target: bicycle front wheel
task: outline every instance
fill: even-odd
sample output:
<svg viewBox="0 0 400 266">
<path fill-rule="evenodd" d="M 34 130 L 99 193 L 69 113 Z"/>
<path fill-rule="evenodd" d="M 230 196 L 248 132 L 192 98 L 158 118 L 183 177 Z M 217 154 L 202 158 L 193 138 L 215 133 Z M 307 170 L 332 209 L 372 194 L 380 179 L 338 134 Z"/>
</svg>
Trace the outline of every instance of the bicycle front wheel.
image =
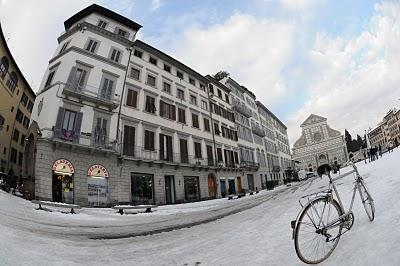
<svg viewBox="0 0 400 266">
<path fill-rule="evenodd" d="M 326 198 L 318 198 L 309 203 L 309 204 L 300 215 L 299 220 L 296 227 L 294 240 L 296 252 L 300 260 L 308 264 L 316 264 L 321 262 L 328 258 L 336 247 L 340 238 L 343 225 L 339 218 L 342 213 L 342 211 L 337 201 Z"/>
<path fill-rule="evenodd" d="M 358 182 L 358 188 L 362 203 L 369 219 L 371 221 L 375 220 L 374 219 L 374 217 L 375 209 L 373 200 L 366 187 L 363 181 L 361 180 L 362 181 Z"/>
</svg>

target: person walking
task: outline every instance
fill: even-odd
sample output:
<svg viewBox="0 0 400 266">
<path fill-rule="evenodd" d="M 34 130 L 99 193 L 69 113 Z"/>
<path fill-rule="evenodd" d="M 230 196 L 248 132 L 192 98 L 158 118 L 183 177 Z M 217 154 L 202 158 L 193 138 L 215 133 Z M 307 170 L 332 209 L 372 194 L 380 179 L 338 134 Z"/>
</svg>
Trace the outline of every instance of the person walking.
<svg viewBox="0 0 400 266">
<path fill-rule="evenodd" d="M 366 165 L 367 162 L 366 161 L 366 154 L 365 149 L 363 153 L 364 157 L 364 161 Z"/>
<path fill-rule="evenodd" d="M 382 148 L 381 144 L 379 144 L 378 148 L 379 150 L 379 154 L 381 158 L 382 156 Z"/>
</svg>

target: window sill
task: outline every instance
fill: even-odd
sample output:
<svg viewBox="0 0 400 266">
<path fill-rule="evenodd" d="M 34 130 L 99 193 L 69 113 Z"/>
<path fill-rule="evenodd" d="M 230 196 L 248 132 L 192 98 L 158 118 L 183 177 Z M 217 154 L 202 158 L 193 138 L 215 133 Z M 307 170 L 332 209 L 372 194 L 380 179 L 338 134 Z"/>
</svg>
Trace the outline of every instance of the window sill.
<svg viewBox="0 0 400 266">
<path fill-rule="evenodd" d="M 152 113 L 145 110 L 143 112 L 147 114 L 153 115 L 156 116 L 158 115 L 156 113 Z"/>
<path fill-rule="evenodd" d="M 177 121 L 177 123 L 182 125 L 183 126 L 187 126 L 187 124 L 179 121 Z"/>
<path fill-rule="evenodd" d="M 122 106 L 129 108 L 129 109 L 133 109 L 139 111 L 139 108 L 137 107 L 135 107 L 125 104 Z"/>
<path fill-rule="evenodd" d="M 201 129 L 198 127 L 197 127 L 192 126 L 192 128 L 199 130 Z"/>
</svg>

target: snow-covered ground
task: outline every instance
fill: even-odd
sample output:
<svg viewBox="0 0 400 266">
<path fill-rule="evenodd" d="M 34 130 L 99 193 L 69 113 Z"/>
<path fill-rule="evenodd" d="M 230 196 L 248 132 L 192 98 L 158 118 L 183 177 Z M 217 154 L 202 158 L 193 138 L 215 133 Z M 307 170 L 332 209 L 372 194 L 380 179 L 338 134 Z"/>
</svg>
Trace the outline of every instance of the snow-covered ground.
<svg viewBox="0 0 400 266">
<path fill-rule="evenodd" d="M 281 187 L 271 191 L 263 191 L 256 195 L 230 201 L 223 199 L 171 206 L 161 206 L 152 214 L 120 215 L 109 209 L 82 209 L 79 214 L 75 215 L 52 212 L 37 211 L 34 204 L 0 191 L 0 265 L 179 265 L 301 265 L 294 250 L 290 221 L 294 220 L 300 209 L 298 199 L 304 195 L 327 187 L 327 179 L 314 178 L 289 188 Z M 353 228 L 340 239 L 338 247 L 323 265 L 400 265 L 400 209 L 396 206 L 400 199 L 400 176 L 399 172 L 400 148 L 370 164 L 358 163 L 359 171 L 365 178 L 368 187 L 375 201 L 376 211 L 375 221 L 370 223 L 357 195 L 354 207 L 355 222 Z M 145 236 L 125 237 L 149 230 L 156 230 L 208 219 L 212 221 L 187 228 Z M 346 207 L 349 203 L 354 179 L 350 175 L 337 181 L 340 194 Z M 351 169 L 342 169 L 345 173 Z"/>
</svg>

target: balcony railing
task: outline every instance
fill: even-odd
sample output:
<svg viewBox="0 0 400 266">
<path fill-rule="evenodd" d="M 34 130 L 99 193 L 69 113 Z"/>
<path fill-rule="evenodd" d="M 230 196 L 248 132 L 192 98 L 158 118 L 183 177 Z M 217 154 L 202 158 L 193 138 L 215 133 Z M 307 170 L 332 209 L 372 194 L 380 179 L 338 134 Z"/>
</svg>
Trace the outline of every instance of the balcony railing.
<svg viewBox="0 0 400 266">
<path fill-rule="evenodd" d="M 100 92 L 102 90 L 99 88 L 87 85 L 83 87 L 82 87 L 75 83 L 68 82 L 65 85 L 63 92 L 64 95 L 74 97 L 83 100 L 95 103 L 96 105 L 100 105 L 108 107 L 110 109 L 116 109 L 119 105 L 118 100 L 113 97 L 113 95 L 109 96 L 111 97 L 105 96 L 103 97 Z"/>
<path fill-rule="evenodd" d="M 256 125 L 257 124 L 252 124 L 251 129 L 252 127 L 252 132 L 257 135 L 261 137 L 265 137 L 265 132 L 261 127 Z"/>
<path fill-rule="evenodd" d="M 233 110 L 237 111 L 238 112 L 249 118 L 250 117 L 252 117 L 252 112 L 250 108 L 249 108 L 244 104 L 238 102 L 234 102 L 232 106 Z"/>
<path fill-rule="evenodd" d="M 114 150 L 115 152 L 115 143 L 110 141 L 108 137 L 99 135 L 90 134 L 84 134 L 73 131 L 75 130 L 70 130 L 59 128 L 53 128 L 53 139 L 56 139 L 65 143 L 77 144 L 97 149 Z"/>
<path fill-rule="evenodd" d="M 257 170 L 260 166 L 259 163 L 250 161 L 243 161 L 240 163 L 240 167 L 242 168 L 246 168 L 255 169 Z"/>
</svg>

